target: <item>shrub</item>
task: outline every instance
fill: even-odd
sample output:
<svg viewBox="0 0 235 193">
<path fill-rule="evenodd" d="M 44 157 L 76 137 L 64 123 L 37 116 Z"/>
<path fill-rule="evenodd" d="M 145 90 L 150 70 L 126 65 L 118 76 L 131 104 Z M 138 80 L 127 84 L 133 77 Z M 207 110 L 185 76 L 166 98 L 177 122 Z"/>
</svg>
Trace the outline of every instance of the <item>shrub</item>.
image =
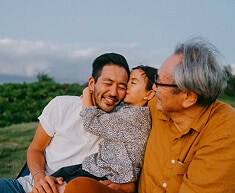
<svg viewBox="0 0 235 193">
<path fill-rule="evenodd" d="M 12 83 L 0 85 L 0 127 L 8 126 L 12 124 L 27 122 L 37 121 L 37 117 L 40 115 L 42 110 L 49 101 L 56 96 L 61 95 L 81 95 L 82 91 L 84 87 L 78 84 L 61 84 L 57 83 L 52 79 L 44 75 L 38 76 L 38 81 L 33 83 L 26 83 L 20 84 L 16 83 Z"/>
</svg>

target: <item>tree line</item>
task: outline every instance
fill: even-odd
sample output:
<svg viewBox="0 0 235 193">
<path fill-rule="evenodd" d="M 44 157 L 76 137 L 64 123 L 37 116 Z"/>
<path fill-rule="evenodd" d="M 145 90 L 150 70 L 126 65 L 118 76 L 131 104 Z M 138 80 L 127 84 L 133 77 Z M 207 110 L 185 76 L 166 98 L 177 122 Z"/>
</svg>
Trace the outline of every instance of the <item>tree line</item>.
<svg viewBox="0 0 235 193">
<path fill-rule="evenodd" d="M 83 89 L 86 85 L 72 84 L 60 84 L 54 81 L 54 79 L 45 74 L 39 74 L 37 77 L 37 81 L 32 83 L 11 83 L 0 85 L 0 127 L 8 126 L 12 124 L 16 124 L 25 122 L 29 122 L 38 121 L 37 117 L 41 114 L 42 110 L 49 101 L 56 96 L 61 95 L 81 95 Z"/>
<path fill-rule="evenodd" d="M 42 110 L 49 101 L 56 96 L 61 95 L 74 95 L 81 96 L 83 88 L 87 85 L 71 84 L 60 84 L 54 81 L 54 79 L 50 77 L 46 74 L 39 74 L 37 77 L 37 81 L 32 83 L 21 83 L 23 84 L 15 83 L 11 83 L 0 85 L 0 127 L 8 126 L 12 124 L 16 124 L 26 122 L 31 122 L 38 121 L 37 117 L 41 114 Z M 225 95 L 230 96 L 235 96 L 235 76 L 231 73 L 232 71 L 230 66 L 225 68 L 228 78 L 228 85 L 224 93 Z"/>
<path fill-rule="evenodd" d="M 228 66 L 226 66 L 225 69 L 226 73 L 228 77 L 228 84 L 227 89 L 226 87 L 224 94 L 225 92 L 225 95 L 231 96 L 235 96 L 235 75 L 232 74 L 232 69 L 230 65 Z"/>
</svg>

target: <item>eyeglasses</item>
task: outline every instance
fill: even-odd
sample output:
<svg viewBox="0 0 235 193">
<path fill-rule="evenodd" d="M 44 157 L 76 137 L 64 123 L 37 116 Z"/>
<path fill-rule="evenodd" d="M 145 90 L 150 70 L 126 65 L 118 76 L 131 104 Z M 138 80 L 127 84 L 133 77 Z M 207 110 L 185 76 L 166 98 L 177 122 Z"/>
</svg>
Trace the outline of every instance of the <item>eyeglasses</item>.
<svg viewBox="0 0 235 193">
<path fill-rule="evenodd" d="M 173 87 L 179 87 L 175 84 L 167 84 L 154 82 L 154 83 L 156 87 L 160 86 Z"/>
<path fill-rule="evenodd" d="M 160 86 L 171 87 L 179 87 L 175 84 L 171 84 L 163 83 L 159 83 L 157 82 L 158 76 L 158 75 L 157 73 L 155 76 L 155 82 L 154 83 L 156 87 Z"/>
</svg>

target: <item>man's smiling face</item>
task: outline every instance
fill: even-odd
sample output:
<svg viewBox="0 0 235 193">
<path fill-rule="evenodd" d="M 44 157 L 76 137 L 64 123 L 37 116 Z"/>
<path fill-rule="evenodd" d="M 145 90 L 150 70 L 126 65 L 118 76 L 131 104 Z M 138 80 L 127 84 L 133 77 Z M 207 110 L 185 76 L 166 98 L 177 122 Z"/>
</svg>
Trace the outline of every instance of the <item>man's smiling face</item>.
<svg viewBox="0 0 235 193">
<path fill-rule="evenodd" d="M 118 66 L 114 64 L 110 64 L 103 67 L 101 75 L 99 77 L 95 83 L 94 77 L 93 79 L 92 76 L 89 80 L 89 86 L 91 91 L 93 91 L 93 99 L 94 105 L 96 105 L 103 110 L 107 112 L 109 112 L 113 110 L 116 105 L 120 103 L 123 99 L 125 97 L 128 79 L 128 75 L 126 71 L 123 67 Z"/>
</svg>

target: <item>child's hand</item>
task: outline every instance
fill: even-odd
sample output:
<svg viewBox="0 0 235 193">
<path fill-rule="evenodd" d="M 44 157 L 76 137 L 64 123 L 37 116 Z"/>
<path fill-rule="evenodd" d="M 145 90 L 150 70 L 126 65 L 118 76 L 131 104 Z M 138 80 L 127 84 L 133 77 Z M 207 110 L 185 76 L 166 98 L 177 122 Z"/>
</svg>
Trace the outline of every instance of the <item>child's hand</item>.
<svg viewBox="0 0 235 193">
<path fill-rule="evenodd" d="M 103 184 L 107 186 L 116 190 L 122 190 L 127 193 L 131 193 L 135 191 L 135 184 L 134 182 L 126 183 L 115 183 L 110 180 L 106 180 L 102 181 L 99 181 Z"/>
<path fill-rule="evenodd" d="M 88 97 L 92 94 L 91 93 L 89 89 L 89 87 L 85 87 L 83 90 L 83 94 L 82 95 L 86 97 Z"/>
<path fill-rule="evenodd" d="M 120 189 L 121 184 L 115 183 L 110 180 L 103 180 L 105 181 L 100 181 L 101 183 L 107 186 L 116 190 Z"/>
<path fill-rule="evenodd" d="M 65 187 L 67 183 L 65 182 L 62 183 L 64 184 L 60 184 L 58 185 L 57 183 L 57 188 L 59 193 L 64 193 Z"/>
<path fill-rule="evenodd" d="M 83 109 L 90 106 L 93 106 L 92 97 L 92 93 L 89 89 L 89 87 L 85 87 L 87 88 L 84 88 L 83 93 L 81 99 L 82 97 L 82 105 Z"/>
</svg>

